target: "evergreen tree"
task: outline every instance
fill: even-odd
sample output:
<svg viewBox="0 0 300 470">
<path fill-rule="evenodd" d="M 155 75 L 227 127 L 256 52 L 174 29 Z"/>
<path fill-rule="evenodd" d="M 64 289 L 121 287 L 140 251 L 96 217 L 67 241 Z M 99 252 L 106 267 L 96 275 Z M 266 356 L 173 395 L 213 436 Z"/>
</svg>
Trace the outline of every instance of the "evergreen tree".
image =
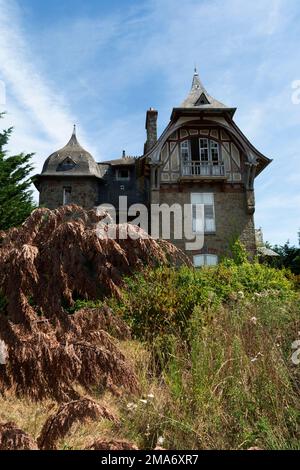
<svg viewBox="0 0 300 470">
<path fill-rule="evenodd" d="M 33 154 L 21 154 L 12 156 L 8 156 L 4 148 L 8 144 L 9 138 L 13 129 L 11 128 L 0 133 L 0 230 L 6 230 L 11 227 L 20 225 L 30 214 L 35 207 L 32 196 L 32 191 L 30 190 L 31 180 L 29 176 L 33 168 L 30 162 Z"/>
<path fill-rule="evenodd" d="M 278 258 L 274 258 L 271 262 L 273 266 L 281 268 L 289 268 L 295 275 L 300 275 L 300 232 L 298 233 L 299 241 L 299 247 L 292 246 L 288 240 L 284 245 L 280 245 L 270 246 L 270 248 L 274 250 L 279 256 Z"/>
</svg>

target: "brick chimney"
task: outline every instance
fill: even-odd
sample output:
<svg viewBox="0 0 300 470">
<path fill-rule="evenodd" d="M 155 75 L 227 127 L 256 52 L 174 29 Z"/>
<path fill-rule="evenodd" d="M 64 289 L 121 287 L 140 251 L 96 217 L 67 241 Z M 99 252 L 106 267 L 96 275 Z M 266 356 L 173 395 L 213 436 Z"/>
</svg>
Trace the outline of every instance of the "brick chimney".
<svg viewBox="0 0 300 470">
<path fill-rule="evenodd" d="M 151 108 L 147 111 L 146 116 L 146 122 L 145 126 L 147 134 L 147 139 L 144 146 L 144 153 L 146 153 L 153 147 L 157 140 L 157 121 L 158 111 L 152 108 Z"/>
</svg>

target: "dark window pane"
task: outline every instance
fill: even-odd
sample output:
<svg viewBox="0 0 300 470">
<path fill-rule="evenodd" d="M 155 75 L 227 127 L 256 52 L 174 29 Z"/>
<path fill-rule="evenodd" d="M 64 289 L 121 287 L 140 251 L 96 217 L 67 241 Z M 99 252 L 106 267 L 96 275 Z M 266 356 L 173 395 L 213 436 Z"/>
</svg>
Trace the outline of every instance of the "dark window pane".
<svg viewBox="0 0 300 470">
<path fill-rule="evenodd" d="M 196 137 L 191 139 L 191 159 L 194 161 L 198 161 L 200 160 L 199 155 L 199 149 L 198 138 Z"/>
</svg>

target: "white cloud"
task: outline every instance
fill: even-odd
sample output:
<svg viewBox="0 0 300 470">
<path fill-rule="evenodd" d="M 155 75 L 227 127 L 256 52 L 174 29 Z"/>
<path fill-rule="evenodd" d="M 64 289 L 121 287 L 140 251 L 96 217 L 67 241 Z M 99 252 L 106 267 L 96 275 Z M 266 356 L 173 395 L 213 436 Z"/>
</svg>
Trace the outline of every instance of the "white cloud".
<svg viewBox="0 0 300 470">
<path fill-rule="evenodd" d="M 22 31 L 22 26 L 18 4 L 13 1 L 0 0 L 0 61 L 1 67 L 0 71 L 1 77 L 6 86 L 7 96 L 5 107 L 9 114 L 1 125 L 14 124 L 16 129 L 10 144 L 13 151 L 24 151 L 28 152 L 44 150 L 54 150 L 65 143 L 72 130 L 72 125 L 76 120 L 69 107 L 65 98 L 49 85 L 48 81 L 40 74 L 35 63 L 35 59 L 32 55 L 25 35 Z M 40 162 L 36 159 L 38 166 Z"/>
</svg>

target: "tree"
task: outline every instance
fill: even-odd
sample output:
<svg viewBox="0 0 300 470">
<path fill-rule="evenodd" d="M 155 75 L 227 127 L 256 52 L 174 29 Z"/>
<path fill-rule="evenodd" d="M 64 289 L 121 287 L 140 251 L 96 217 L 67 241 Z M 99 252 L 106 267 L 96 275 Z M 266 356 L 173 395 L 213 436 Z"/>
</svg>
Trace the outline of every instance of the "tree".
<svg viewBox="0 0 300 470">
<path fill-rule="evenodd" d="M 300 275 L 300 247 L 291 246 L 288 240 L 285 244 L 280 246 L 276 245 L 271 248 L 280 256 L 277 258 L 275 258 L 274 262 L 277 267 L 282 267 L 289 268 L 295 274 Z M 300 244 L 300 232 L 299 235 L 299 246 Z"/>
<path fill-rule="evenodd" d="M 32 196 L 32 191 L 30 190 L 31 180 L 29 176 L 33 168 L 30 162 L 33 154 L 22 154 L 11 156 L 7 156 L 7 152 L 3 149 L 8 143 L 13 128 L 0 132 L 0 230 L 6 230 L 11 227 L 20 225 L 30 214 L 35 207 Z M 3 116 L 0 113 L 0 118 Z"/>
</svg>

